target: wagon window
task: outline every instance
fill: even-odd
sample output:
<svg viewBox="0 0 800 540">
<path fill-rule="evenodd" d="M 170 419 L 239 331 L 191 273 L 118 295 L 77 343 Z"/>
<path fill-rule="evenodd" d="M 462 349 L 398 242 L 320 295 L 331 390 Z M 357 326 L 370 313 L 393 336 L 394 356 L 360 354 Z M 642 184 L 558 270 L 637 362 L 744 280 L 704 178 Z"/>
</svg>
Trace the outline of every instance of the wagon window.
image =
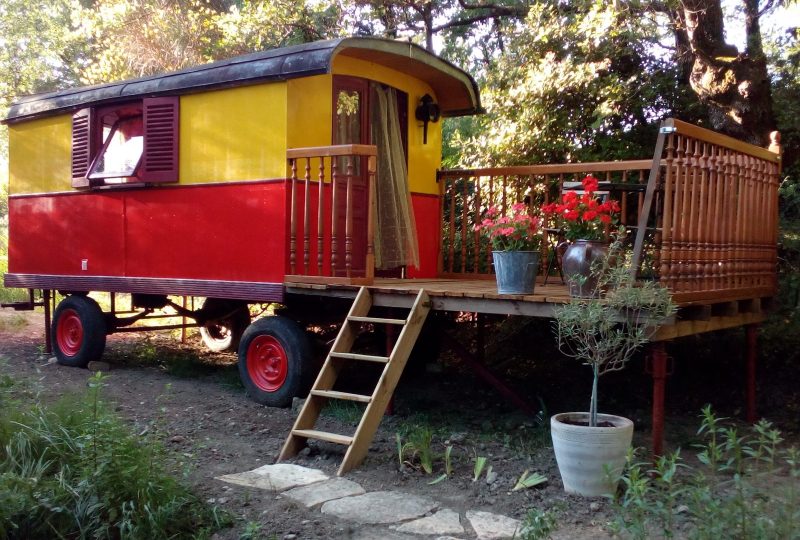
<svg viewBox="0 0 800 540">
<path fill-rule="evenodd" d="M 142 158 L 144 138 L 142 116 L 138 115 L 117 120 L 110 129 L 104 125 L 104 144 L 93 164 L 89 175 L 89 179 L 107 179 L 111 180 L 134 176 Z"/>
<path fill-rule="evenodd" d="M 116 105 L 83 109 L 74 114 L 72 122 L 72 186 L 77 188 L 132 183 L 178 182 L 178 129 L 179 97 L 159 97 L 140 100 Z"/>
</svg>

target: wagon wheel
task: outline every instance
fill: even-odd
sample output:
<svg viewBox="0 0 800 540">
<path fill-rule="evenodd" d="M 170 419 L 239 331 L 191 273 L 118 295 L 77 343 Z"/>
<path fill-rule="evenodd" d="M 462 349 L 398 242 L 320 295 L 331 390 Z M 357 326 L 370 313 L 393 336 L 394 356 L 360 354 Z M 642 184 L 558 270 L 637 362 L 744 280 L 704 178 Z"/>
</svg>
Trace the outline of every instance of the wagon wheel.
<svg viewBox="0 0 800 540">
<path fill-rule="evenodd" d="M 281 316 L 269 316 L 257 320 L 248 327 L 241 338 L 238 355 L 238 364 L 240 377 L 251 399 L 261 404 L 276 407 L 285 407 L 291 405 L 292 399 L 306 390 L 313 371 L 313 357 L 311 344 L 304 329 L 292 320 Z"/>
<path fill-rule="evenodd" d="M 199 328 L 201 337 L 205 345 L 212 351 L 216 352 L 237 351 L 241 337 L 250 322 L 250 315 L 247 305 L 229 301 L 212 298 L 206 298 L 202 310 L 221 314 L 232 313 L 224 318 L 210 322 Z"/>
<path fill-rule="evenodd" d="M 78 295 L 72 295 L 63 299 L 56 308 L 51 325 L 52 347 L 59 364 L 74 367 L 84 367 L 91 361 L 99 360 L 102 356 L 106 341 L 107 325 L 102 311 L 97 303 L 90 297 Z"/>
</svg>

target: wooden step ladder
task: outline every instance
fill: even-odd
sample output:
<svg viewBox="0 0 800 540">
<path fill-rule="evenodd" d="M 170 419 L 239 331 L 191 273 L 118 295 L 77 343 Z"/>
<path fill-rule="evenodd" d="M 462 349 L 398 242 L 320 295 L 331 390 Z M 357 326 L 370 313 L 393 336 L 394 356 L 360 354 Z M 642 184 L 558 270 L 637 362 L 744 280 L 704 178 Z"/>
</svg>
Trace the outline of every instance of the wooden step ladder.
<svg viewBox="0 0 800 540">
<path fill-rule="evenodd" d="M 310 438 L 344 445 L 348 447 L 337 474 L 341 476 L 359 465 L 364 459 L 430 309 L 430 300 L 425 291 L 420 290 L 406 319 L 377 318 L 368 316 L 372 303 L 372 295 L 366 287 L 362 287 L 359 291 L 345 321 L 281 451 L 277 462 L 296 456 Z M 329 399 L 335 399 L 366 403 L 365 410 L 353 437 L 313 429 L 325 403 Z M 333 389 L 341 368 L 345 361 L 357 361 L 381 363 L 385 366 L 371 396 L 335 391 Z M 350 353 L 362 323 L 387 324 L 403 326 L 389 357 Z"/>
</svg>

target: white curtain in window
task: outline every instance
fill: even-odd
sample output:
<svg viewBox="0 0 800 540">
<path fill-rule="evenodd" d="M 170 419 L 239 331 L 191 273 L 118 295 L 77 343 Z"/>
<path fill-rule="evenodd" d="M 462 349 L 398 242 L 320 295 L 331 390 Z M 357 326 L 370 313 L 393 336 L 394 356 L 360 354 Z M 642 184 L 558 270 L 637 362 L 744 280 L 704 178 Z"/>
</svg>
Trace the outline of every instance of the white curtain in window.
<svg viewBox="0 0 800 540">
<path fill-rule="evenodd" d="M 373 84 L 372 95 L 372 133 L 373 141 L 377 148 L 375 253 L 376 267 L 380 269 L 391 269 L 406 265 L 419 266 L 417 236 L 408 180 L 408 176 L 398 114 L 397 94 L 395 89 Z"/>
</svg>

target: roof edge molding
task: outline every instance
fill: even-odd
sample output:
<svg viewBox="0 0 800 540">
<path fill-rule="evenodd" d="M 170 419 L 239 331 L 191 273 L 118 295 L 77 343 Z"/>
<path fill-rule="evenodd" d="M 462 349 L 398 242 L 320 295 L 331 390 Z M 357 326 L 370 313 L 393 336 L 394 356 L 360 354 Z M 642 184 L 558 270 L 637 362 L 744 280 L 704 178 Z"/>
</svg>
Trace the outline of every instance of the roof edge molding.
<svg viewBox="0 0 800 540">
<path fill-rule="evenodd" d="M 199 92 L 213 89 L 248 85 L 266 81 L 281 80 L 330 73 L 335 55 L 342 54 L 382 64 L 425 81 L 434 89 L 444 116 L 455 116 L 475 114 L 481 111 L 478 85 L 469 74 L 452 64 L 411 43 L 375 38 L 362 38 L 355 37 L 314 42 L 253 53 L 160 75 L 22 97 L 13 103 L 3 123 L 10 123 L 72 111 L 90 105 L 98 105 L 139 98 Z"/>
</svg>

